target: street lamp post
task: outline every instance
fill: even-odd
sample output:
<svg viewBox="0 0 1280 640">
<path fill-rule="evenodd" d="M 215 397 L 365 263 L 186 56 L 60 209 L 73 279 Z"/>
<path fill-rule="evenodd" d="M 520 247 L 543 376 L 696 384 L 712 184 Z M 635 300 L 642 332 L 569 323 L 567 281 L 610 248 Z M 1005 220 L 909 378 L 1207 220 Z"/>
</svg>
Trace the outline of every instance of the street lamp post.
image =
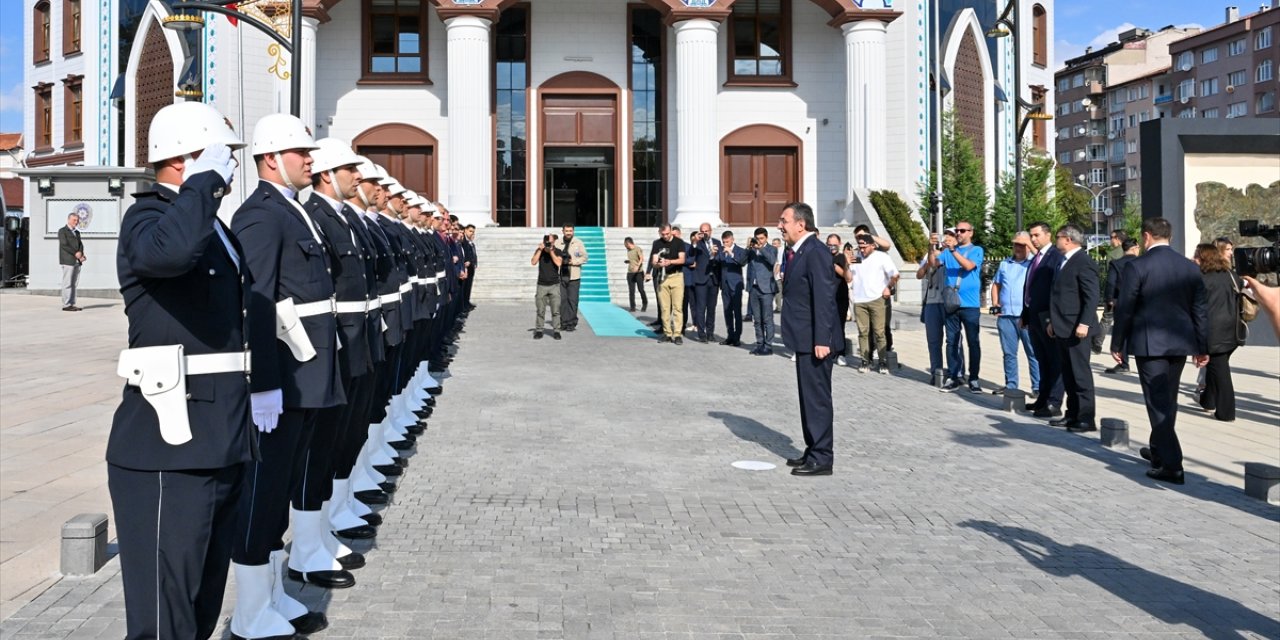
<svg viewBox="0 0 1280 640">
<path fill-rule="evenodd" d="M 1020 0 L 1009 0 L 994 26 L 985 33 L 990 38 L 1012 37 L 1013 46 L 1014 70 L 1013 86 L 1015 119 L 1018 125 L 1015 141 L 1015 229 L 1023 229 L 1023 154 L 1022 140 L 1028 125 L 1035 120 L 1050 120 L 1053 116 L 1045 112 L 1043 103 L 1030 103 L 1022 99 L 1021 70 L 1021 45 L 1017 26 L 1019 18 L 1018 4 Z M 1022 113 L 1024 108 L 1027 112 L 1024 118 Z"/>
<path fill-rule="evenodd" d="M 1116 188 L 1121 185 L 1113 184 L 1099 189 L 1095 189 L 1084 184 L 1086 176 L 1082 174 L 1075 177 L 1077 178 L 1073 185 L 1091 194 L 1091 206 L 1093 210 L 1094 228 L 1094 236 L 1099 235 L 1099 216 L 1100 210 L 1097 203 L 1100 196 L 1110 190 Z"/>
<path fill-rule="evenodd" d="M 289 39 L 284 38 L 269 24 L 250 14 L 245 12 L 234 6 L 238 3 L 245 4 L 242 0 L 180 0 L 172 4 L 173 14 L 162 22 L 164 27 L 180 31 L 200 30 L 204 25 L 204 19 L 195 12 L 201 11 L 221 14 L 234 18 L 255 28 L 274 40 L 290 55 L 290 113 L 296 117 L 300 116 L 301 108 L 301 81 L 300 66 L 301 62 L 302 0 L 287 0 L 289 5 L 291 31 Z"/>
</svg>

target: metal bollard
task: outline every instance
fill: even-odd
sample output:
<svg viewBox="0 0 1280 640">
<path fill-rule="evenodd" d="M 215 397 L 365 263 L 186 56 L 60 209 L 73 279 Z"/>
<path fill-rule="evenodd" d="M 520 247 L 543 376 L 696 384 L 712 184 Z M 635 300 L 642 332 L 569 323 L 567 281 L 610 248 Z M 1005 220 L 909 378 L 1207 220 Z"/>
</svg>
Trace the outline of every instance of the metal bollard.
<svg viewBox="0 0 1280 640">
<path fill-rule="evenodd" d="M 1263 500 L 1271 504 L 1280 504 L 1280 467 L 1263 463 L 1246 462 L 1245 467 L 1245 495 Z"/>
<path fill-rule="evenodd" d="M 62 528 L 60 556 L 60 570 L 63 575 L 72 576 L 92 575 L 107 562 L 107 537 L 108 519 L 106 514 L 98 513 L 87 513 L 75 516 L 66 522 Z"/>
<path fill-rule="evenodd" d="M 1011 412 L 1016 413 L 1025 409 L 1026 403 L 1026 392 L 1019 389 L 1013 389 L 1005 388 L 1002 399 L 1002 409 L 1007 412 Z"/>
<path fill-rule="evenodd" d="M 1116 449 L 1127 449 L 1129 446 L 1129 429 L 1127 421 L 1114 418 L 1102 418 L 1100 422 L 1100 443 L 1106 447 Z"/>
</svg>

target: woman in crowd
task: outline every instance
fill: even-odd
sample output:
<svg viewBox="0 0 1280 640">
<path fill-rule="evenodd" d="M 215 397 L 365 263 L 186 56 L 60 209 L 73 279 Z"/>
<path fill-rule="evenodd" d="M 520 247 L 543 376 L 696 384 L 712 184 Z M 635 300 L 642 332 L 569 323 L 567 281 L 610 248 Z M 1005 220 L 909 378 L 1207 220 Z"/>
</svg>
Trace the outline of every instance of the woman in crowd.
<svg viewBox="0 0 1280 640">
<path fill-rule="evenodd" d="M 1205 387 L 1199 398 L 1200 406 L 1207 411 L 1213 411 L 1216 419 L 1222 421 L 1233 421 L 1235 417 L 1235 403 L 1234 390 L 1230 372 L 1230 357 L 1240 343 L 1240 325 L 1239 292 L 1244 286 L 1233 272 L 1221 249 L 1212 244 L 1199 244 L 1195 251 L 1195 259 L 1201 270 L 1206 288 L 1209 319 L 1208 351 L 1210 358 L 1205 370 Z"/>
</svg>

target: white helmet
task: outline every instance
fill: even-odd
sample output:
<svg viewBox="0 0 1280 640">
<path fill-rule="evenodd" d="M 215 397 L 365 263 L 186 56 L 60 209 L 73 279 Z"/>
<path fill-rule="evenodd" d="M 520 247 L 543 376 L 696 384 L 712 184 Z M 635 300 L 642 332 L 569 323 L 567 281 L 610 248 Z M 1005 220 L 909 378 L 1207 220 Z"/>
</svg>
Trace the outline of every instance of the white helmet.
<svg viewBox="0 0 1280 640">
<path fill-rule="evenodd" d="M 407 204 L 415 200 L 419 197 L 417 193 L 410 190 L 405 190 L 402 195 Z"/>
<path fill-rule="evenodd" d="M 434 213 L 439 212 L 434 202 L 427 200 L 424 206 L 424 211 L 428 213 Z"/>
<path fill-rule="evenodd" d="M 379 165 L 374 164 L 367 157 L 361 156 L 356 156 L 361 160 L 358 169 L 362 176 L 362 180 L 372 180 L 376 182 L 380 182 L 388 177 L 384 169 Z"/>
<path fill-rule="evenodd" d="M 251 155 L 255 157 L 262 155 L 296 149 L 313 150 L 318 148 L 310 130 L 298 117 L 278 113 L 265 116 L 259 120 L 255 126 L 251 149 Z"/>
<path fill-rule="evenodd" d="M 317 148 L 311 152 L 312 162 L 312 171 L 317 173 L 355 165 L 359 165 L 365 161 L 362 157 L 355 154 L 347 144 L 336 138 L 329 137 L 316 141 Z"/>
<path fill-rule="evenodd" d="M 388 197 L 392 197 L 408 193 L 407 189 L 401 185 L 398 181 L 392 179 L 387 182 L 383 182 L 383 186 L 386 190 L 388 194 Z"/>
<path fill-rule="evenodd" d="M 375 165 L 375 166 L 381 173 L 385 177 L 381 178 L 381 183 L 384 185 L 396 181 L 394 177 L 390 176 L 389 172 L 381 165 Z"/>
<path fill-rule="evenodd" d="M 198 102 L 180 102 L 163 107 L 154 117 L 149 126 L 147 163 L 153 163 L 195 153 L 217 143 L 225 144 L 233 150 L 241 149 L 246 145 L 235 133 L 229 121 L 212 106 Z"/>
</svg>

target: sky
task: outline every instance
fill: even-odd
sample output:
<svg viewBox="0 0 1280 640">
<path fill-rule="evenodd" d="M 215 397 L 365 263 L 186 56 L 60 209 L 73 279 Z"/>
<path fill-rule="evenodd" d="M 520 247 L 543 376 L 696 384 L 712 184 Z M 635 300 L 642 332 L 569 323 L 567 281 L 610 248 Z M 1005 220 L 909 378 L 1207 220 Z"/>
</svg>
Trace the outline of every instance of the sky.
<svg viewBox="0 0 1280 640">
<path fill-rule="evenodd" d="M 1167 25 L 1212 27 L 1222 23 L 1225 7 L 1231 3 L 1208 0 L 1058 0 L 1055 4 L 1055 63 L 1058 67 L 1065 60 L 1082 54 L 1087 46 L 1101 47 L 1113 41 L 1117 34 L 1136 25 L 1155 30 Z M 20 131 L 22 127 L 22 49 L 29 38 L 22 32 L 22 7 L 30 4 L 16 0 L 0 0 L 0 132 Z M 1243 3 L 1237 2 L 1243 14 L 1255 11 L 1260 0 L 1250 0 Z"/>
</svg>

